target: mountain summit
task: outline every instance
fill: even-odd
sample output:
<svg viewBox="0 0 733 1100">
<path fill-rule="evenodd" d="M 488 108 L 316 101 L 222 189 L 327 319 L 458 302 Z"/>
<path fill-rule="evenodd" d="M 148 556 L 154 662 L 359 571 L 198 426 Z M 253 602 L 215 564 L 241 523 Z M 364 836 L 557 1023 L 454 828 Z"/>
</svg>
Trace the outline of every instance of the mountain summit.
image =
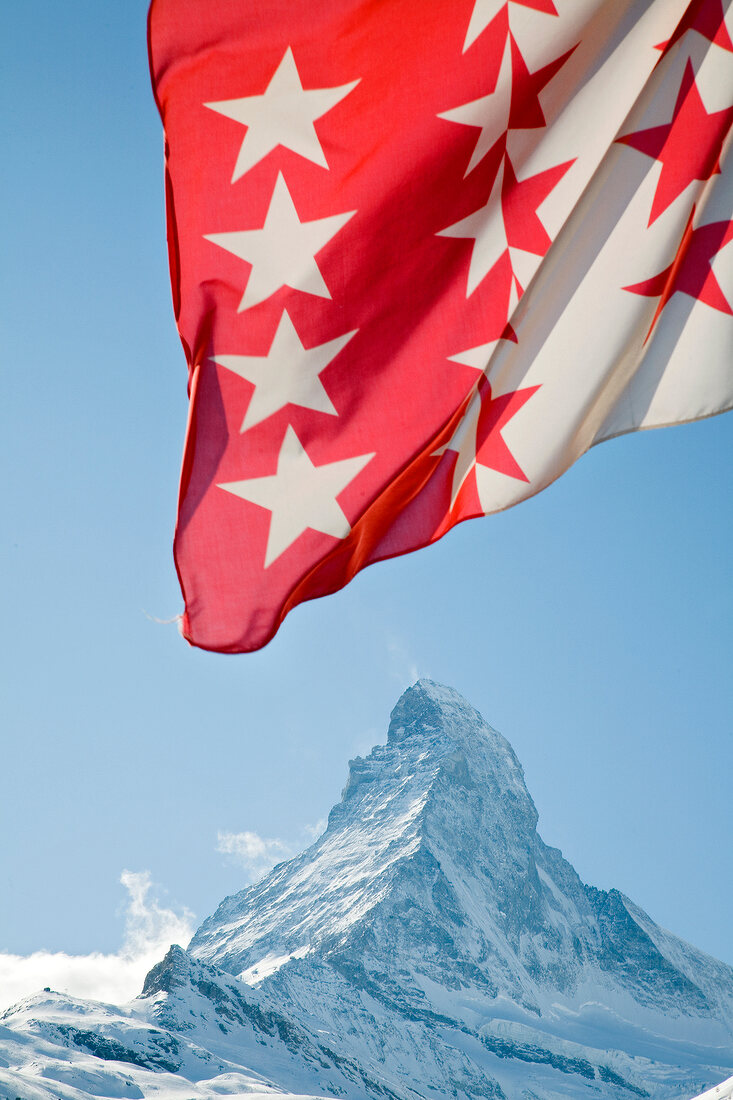
<svg viewBox="0 0 733 1100">
<path fill-rule="evenodd" d="M 663 931 L 619 891 L 604 892 L 583 884 L 571 865 L 537 835 L 537 814 L 512 747 L 453 689 L 422 679 L 404 693 L 393 710 L 386 743 L 352 762 L 341 800 L 331 812 L 325 833 L 302 855 L 275 868 L 266 878 L 225 901 L 195 934 L 189 949 L 194 956 L 258 986 L 287 1012 L 318 1022 L 341 1051 L 369 1066 L 371 1072 L 420 1096 L 524 1096 L 529 1080 L 536 1096 L 584 1094 L 692 1095 L 697 1087 L 722 1079 L 733 1065 L 733 971 Z"/>
<path fill-rule="evenodd" d="M 431 920 L 442 926 L 449 907 L 461 904 L 451 893 L 476 876 L 491 878 L 497 920 L 504 902 L 504 913 L 516 908 L 515 892 L 526 893 L 527 860 L 538 816 L 524 783 L 522 770 L 508 742 L 486 724 L 478 713 L 456 692 L 423 679 L 403 694 L 392 714 L 386 745 L 376 747 L 368 757 L 352 760 L 341 802 L 332 809 L 324 835 L 302 855 L 274 869 L 267 878 L 225 901 L 195 935 L 190 948 L 194 954 L 233 973 L 241 973 L 257 962 L 259 976 L 274 960 L 323 948 L 330 951 L 382 915 L 407 893 L 444 892 L 442 908 L 421 904 L 422 926 L 410 925 L 424 952 L 428 948 Z M 438 968 L 442 967 L 443 935 L 438 942 Z M 469 887 L 475 901 L 487 891 Z M 287 919 L 283 919 L 282 900 L 287 898 Z"/>
<path fill-rule="evenodd" d="M 733 1073 L 733 970 L 664 931 L 622 893 L 586 886 L 560 852 L 543 843 L 520 765 L 510 745 L 456 691 L 422 679 L 404 693 L 392 712 L 386 744 L 351 762 L 346 785 L 323 834 L 308 850 L 224 902 L 196 933 L 187 952 L 175 946 L 149 975 L 141 997 L 120 1009 L 45 993 L 20 1004 L 0 1018 L 0 1046 L 13 1053 L 0 1057 L 0 1083 L 17 1088 L 16 1058 L 28 1058 L 37 1100 L 95 1095 L 178 1098 L 267 1094 L 275 1091 L 361 1100 L 686 1100 Z"/>
</svg>

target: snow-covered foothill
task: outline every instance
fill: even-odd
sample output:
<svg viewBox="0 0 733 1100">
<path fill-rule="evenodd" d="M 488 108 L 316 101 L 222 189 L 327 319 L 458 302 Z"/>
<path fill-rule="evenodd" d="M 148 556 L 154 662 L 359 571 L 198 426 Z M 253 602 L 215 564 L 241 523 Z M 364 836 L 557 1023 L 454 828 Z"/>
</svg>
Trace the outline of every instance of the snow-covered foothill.
<svg viewBox="0 0 733 1100">
<path fill-rule="evenodd" d="M 694 1100 L 732 1100 L 733 1096 L 733 1077 L 731 1077 L 694 1098 Z"/>
</svg>

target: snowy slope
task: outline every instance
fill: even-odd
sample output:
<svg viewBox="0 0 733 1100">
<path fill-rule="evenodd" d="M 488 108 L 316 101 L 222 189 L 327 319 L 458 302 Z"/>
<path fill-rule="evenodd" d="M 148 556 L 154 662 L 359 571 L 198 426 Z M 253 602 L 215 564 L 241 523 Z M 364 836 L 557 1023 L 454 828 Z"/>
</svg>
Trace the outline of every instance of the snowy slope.
<svg viewBox="0 0 733 1100">
<path fill-rule="evenodd" d="M 219 1096 L 270 1096 L 335 1095 L 354 1100 L 373 1094 L 388 1100 L 399 1100 L 350 1060 L 334 1054 L 324 1042 L 281 1014 L 263 995 L 219 971 L 193 959 L 179 947 L 172 947 L 163 961 L 149 972 L 142 995 L 127 1005 L 118 1007 L 47 992 L 24 1000 L 0 1017 L 0 1098 L 5 1088 L 8 1098 L 63 1097 L 70 1100 L 87 1095 L 136 1098 L 154 1096 L 162 1100 Z"/>
<path fill-rule="evenodd" d="M 733 1096 L 733 1077 L 732 1077 L 693 1099 L 696 1100 L 732 1100 Z"/>
</svg>

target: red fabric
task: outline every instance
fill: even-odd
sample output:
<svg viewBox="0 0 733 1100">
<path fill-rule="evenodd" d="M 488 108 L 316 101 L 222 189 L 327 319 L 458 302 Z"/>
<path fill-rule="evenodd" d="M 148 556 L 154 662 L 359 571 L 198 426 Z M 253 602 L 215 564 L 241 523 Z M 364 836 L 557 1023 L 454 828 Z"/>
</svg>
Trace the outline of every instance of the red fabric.
<svg viewBox="0 0 733 1100">
<path fill-rule="evenodd" d="M 493 93 L 508 57 L 514 76 L 506 128 L 532 138 L 562 111 L 589 74 L 574 55 L 586 27 L 567 27 L 550 1 L 495 3 L 496 12 L 477 26 L 474 0 L 250 0 L 152 0 L 149 19 L 151 73 L 166 134 L 168 233 L 175 314 L 190 371 L 191 409 L 183 462 L 175 554 L 185 600 L 183 633 L 194 645 L 223 652 L 243 652 L 265 645 L 294 604 L 337 590 L 366 564 L 428 544 L 457 522 L 487 511 L 472 475 L 456 482 L 457 449 L 448 447 L 472 400 L 477 405 L 475 462 L 511 481 L 525 497 L 539 488 L 502 434 L 512 417 L 526 414 L 543 385 L 514 383 L 500 387 L 459 358 L 463 350 L 517 340 L 508 319 L 527 286 L 515 259 L 544 257 L 553 242 L 543 219 L 543 204 L 575 162 L 574 151 L 533 172 L 508 148 L 505 130 L 468 171 L 481 129 L 439 116 Z M 265 94 L 289 49 L 304 91 L 353 87 L 312 123 L 326 166 L 280 143 L 235 175 L 243 142 L 255 143 L 254 129 L 223 113 L 221 105 Z M 309 290 L 286 282 L 256 295 L 257 264 L 230 250 L 234 235 L 265 228 L 275 191 L 284 187 L 302 225 L 343 215 L 343 223 L 314 255 Z M 328 534 L 339 521 L 315 506 L 315 528 L 284 516 L 285 534 L 275 540 L 273 511 L 232 489 L 275 475 L 286 439 L 316 470 L 358 459 L 335 499 L 347 529 Z M 267 360 L 285 316 L 306 351 L 350 336 L 313 382 L 310 404 L 289 401 L 241 430 L 257 385 L 222 362 Z M 507 247 L 470 288 L 471 240 L 460 236 L 460 223 L 485 207 L 493 194 L 501 207 Z M 711 175 L 731 112 L 708 113 L 687 95 L 694 74 L 689 70 L 675 110 L 685 121 L 711 117 L 715 150 L 697 151 L 689 179 Z M 673 122 L 627 135 L 628 157 L 661 158 L 668 169 Z M 527 61 L 512 22 L 514 10 L 539 21 L 547 42 L 541 60 Z M 632 271 L 625 284 L 638 295 L 671 294 Z M 662 28 L 655 41 L 672 41 L 684 5 L 677 3 Z M 686 175 L 660 193 L 657 205 L 672 202 L 688 181 Z M 712 40 L 716 33 L 698 0 L 689 10 Z M 660 55 L 650 48 L 642 81 L 652 73 Z M 319 272 L 327 293 L 312 290 Z M 677 274 L 674 290 L 688 287 Z"/>
</svg>

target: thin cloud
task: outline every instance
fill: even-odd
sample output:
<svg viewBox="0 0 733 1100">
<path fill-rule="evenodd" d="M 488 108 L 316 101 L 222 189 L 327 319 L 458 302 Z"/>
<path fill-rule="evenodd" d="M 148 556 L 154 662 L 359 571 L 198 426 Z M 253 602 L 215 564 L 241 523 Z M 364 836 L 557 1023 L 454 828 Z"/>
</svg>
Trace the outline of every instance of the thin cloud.
<svg viewBox="0 0 733 1100">
<path fill-rule="evenodd" d="M 117 953 L 109 954 L 95 952 L 85 955 L 72 955 L 62 952 L 38 951 L 26 956 L 0 953 L 0 1011 L 45 987 L 77 997 L 103 1001 L 114 1004 L 124 1003 L 140 993 L 147 971 L 161 959 L 172 943 L 187 944 L 194 931 L 194 916 L 187 908 L 179 912 L 163 907 L 151 893 L 153 886 L 149 872 L 132 872 L 124 869 L 119 880 L 128 892 L 123 945 Z"/>
<path fill-rule="evenodd" d="M 266 838 L 253 831 L 245 831 L 237 833 L 218 831 L 216 851 L 233 859 L 247 873 L 250 883 L 255 882 L 266 874 L 275 864 L 291 858 L 302 850 L 303 843 L 293 843 L 277 838 Z M 307 824 L 301 827 L 300 832 L 307 845 L 312 844 L 327 828 L 327 819 L 323 818 L 312 824 Z"/>
<path fill-rule="evenodd" d="M 295 852 L 293 846 L 278 838 L 265 838 L 252 831 L 246 831 L 235 833 L 218 831 L 216 852 L 232 857 L 247 873 L 252 883 L 266 874 L 276 863 L 294 856 Z"/>
<path fill-rule="evenodd" d="M 327 818 L 321 818 L 313 824 L 307 824 L 302 827 L 302 832 L 310 844 L 319 838 L 325 830 L 327 826 Z"/>
</svg>

